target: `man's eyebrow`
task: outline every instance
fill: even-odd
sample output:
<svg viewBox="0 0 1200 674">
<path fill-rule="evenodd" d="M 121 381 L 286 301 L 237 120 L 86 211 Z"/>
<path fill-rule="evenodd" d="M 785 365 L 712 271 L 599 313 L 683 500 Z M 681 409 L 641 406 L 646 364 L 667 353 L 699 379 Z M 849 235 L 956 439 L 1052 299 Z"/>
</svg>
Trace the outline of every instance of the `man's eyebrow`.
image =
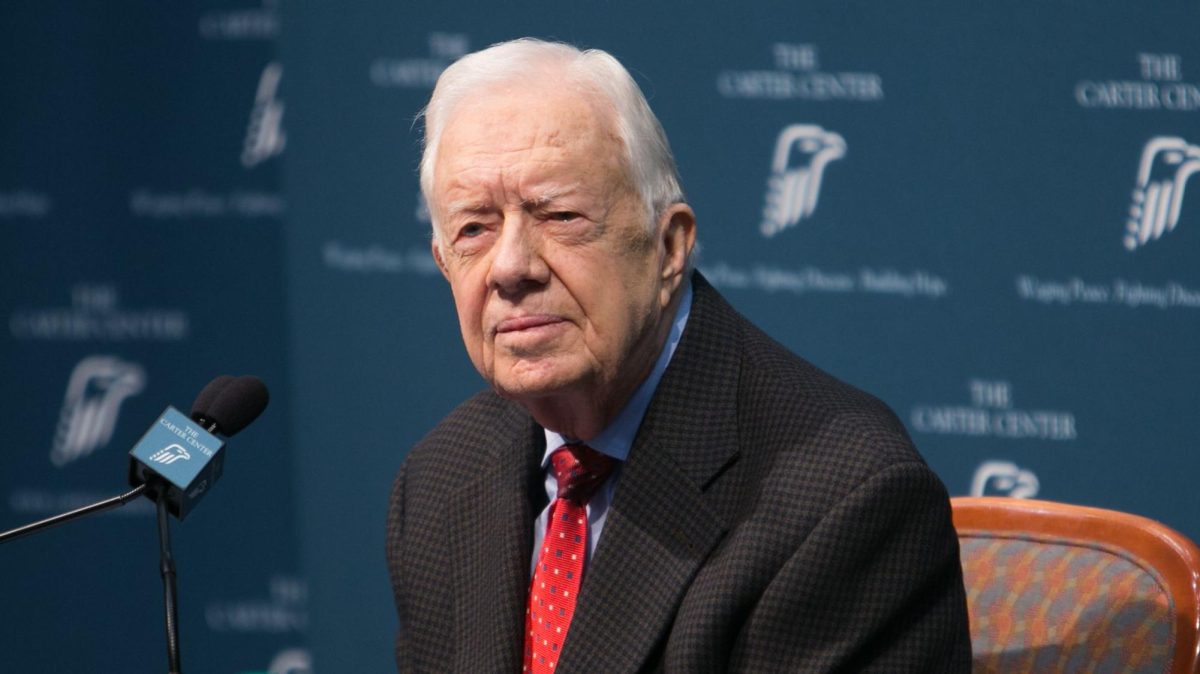
<svg viewBox="0 0 1200 674">
<path fill-rule="evenodd" d="M 480 214 L 496 210 L 492 206 L 477 200 L 464 199 L 451 202 L 446 206 L 446 214 L 452 216 L 457 215 L 461 213 Z"/>
<path fill-rule="evenodd" d="M 523 209 L 535 209 L 546 205 L 562 197 L 578 191 L 576 185 L 546 187 L 535 195 L 522 200 L 521 205 Z M 474 199 L 460 199 L 448 203 L 445 207 L 445 212 L 449 217 L 461 214 L 483 214 L 492 213 L 500 209 L 491 203 Z"/>
<path fill-rule="evenodd" d="M 528 209 L 541 207 L 575 191 L 575 186 L 570 185 L 568 186 L 556 186 L 547 188 L 543 190 L 538 194 L 534 196 L 526 198 L 522 201 L 522 207 Z"/>
</svg>

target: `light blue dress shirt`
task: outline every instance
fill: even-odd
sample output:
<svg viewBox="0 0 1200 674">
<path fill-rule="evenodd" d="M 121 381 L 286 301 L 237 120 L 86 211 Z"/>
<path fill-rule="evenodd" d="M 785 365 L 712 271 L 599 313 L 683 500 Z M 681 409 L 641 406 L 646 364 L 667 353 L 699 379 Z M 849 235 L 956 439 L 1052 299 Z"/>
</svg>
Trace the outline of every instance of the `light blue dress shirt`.
<svg viewBox="0 0 1200 674">
<path fill-rule="evenodd" d="M 586 507 L 589 528 L 586 541 L 585 564 L 589 563 L 603 529 L 609 505 L 620 477 L 621 463 L 626 460 L 639 427 L 659 382 L 671 359 L 685 328 L 690 312 L 692 297 L 691 283 L 687 281 L 667 340 L 652 370 L 615 419 L 586 445 L 617 460 L 617 465 L 608 479 L 592 497 Z M 549 504 L 553 503 L 557 496 L 557 480 L 548 468 L 550 455 L 564 444 L 576 441 L 545 429 L 546 449 L 542 462 L 542 469 L 545 475 L 544 483 Z M 533 553 L 531 563 L 531 575 L 536 566 L 548 523 L 550 505 L 547 505 L 535 520 Z"/>
</svg>

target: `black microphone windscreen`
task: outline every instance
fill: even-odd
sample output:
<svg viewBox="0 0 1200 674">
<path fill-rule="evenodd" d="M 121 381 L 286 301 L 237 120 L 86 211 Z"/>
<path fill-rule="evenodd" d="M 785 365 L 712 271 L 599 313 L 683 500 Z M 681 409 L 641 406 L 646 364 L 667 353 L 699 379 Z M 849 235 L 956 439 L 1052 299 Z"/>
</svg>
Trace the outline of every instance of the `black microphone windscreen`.
<svg viewBox="0 0 1200 674">
<path fill-rule="evenodd" d="M 269 393 L 264 383 L 255 376 L 245 375 L 236 378 L 221 389 L 204 414 L 208 419 L 216 423 L 219 432 L 227 436 L 232 436 L 254 421 L 265 409 L 269 401 Z"/>
<path fill-rule="evenodd" d="M 191 408 L 191 417 L 195 419 L 203 416 L 207 416 L 209 409 L 220 393 L 224 389 L 232 382 L 237 379 L 231 375 L 220 375 L 209 382 L 196 397 Z"/>
</svg>

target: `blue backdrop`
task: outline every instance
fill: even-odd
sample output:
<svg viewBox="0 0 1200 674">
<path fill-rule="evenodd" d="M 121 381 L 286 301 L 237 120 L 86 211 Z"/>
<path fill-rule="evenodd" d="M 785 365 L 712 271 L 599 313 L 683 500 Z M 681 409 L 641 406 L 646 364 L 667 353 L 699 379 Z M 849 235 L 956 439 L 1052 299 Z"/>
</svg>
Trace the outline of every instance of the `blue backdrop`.
<svg viewBox="0 0 1200 674">
<path fill-rule="evenodd" d="M 445 3 L 276 4 L 242 1 L 167 8 L 148 2 L 95 7 L 73 2 L 0 10 L 0 71 L 6 83 L 0 174 L 0 403 L 10 448 L 0 456 L 0 529 L 120 491 L 126 451 L 167 402 L 182 407 L 217 372 L 256 373 L 272 386 L 267 415 L 232 442 L 220 491 L 176 529 L 185 667 L 205 672 L 389 672 L 394 616 L 382 553 L 389 482 L 411 443 L 482 383 L 464 356 L 448 289 L 428 257 L 429 223 L 418 193 L 419 128 L 412 123 L 441 69 L 459 55 L 514 36 L 533 35 L 607 49 L 629 66 L 668 131 L 699 226 L 700 268 L 736 307 L 797 353 L 889 402 L 953 494 L 1002 494 L 1082 503 L 1146 514 L 1200 539 L 1195 383 L 1200 377 L 1200 177 L 1200 7 L 1193 2 L 906 3 L 838 2 L 530 2 L 514 7 Z M 19 671 L 153 670 L 163 663 L 154 520 L 145 504 L 121 512 L 0 547 L 5 661 Z"/>
</svg>

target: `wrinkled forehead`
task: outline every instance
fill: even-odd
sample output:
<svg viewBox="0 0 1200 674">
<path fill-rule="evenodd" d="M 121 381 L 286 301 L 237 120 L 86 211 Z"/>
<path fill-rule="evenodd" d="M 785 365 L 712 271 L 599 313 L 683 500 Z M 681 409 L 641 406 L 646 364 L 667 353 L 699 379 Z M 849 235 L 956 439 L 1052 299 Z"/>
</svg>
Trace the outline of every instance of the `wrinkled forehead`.
<svg viewBox="0 0 1200 674">
<path fill-rule="evenodd" d="M 480 161 L 502 161 L 505 157 L 518 158 L 524 155 L 562 156 L 577 161 L 584 161 L 598 169 L 624 170 L 624 144 L 617 130 L 616 115 L 610 103 L 594 91 L 565 81 L 555 80 L 535 83 L 523 81 L 494 85 L 462 101 L 448 111 L 437 150 L 435 186 L 440 175 Z"/>
<path fill-rule="evenodd" d="M 441 103 L 435 108 L 428 110 L 426 114 L 437 114 L 437 119 L 426 119 L 444 130 L 457 117 L 481 106 L 487 106 L 506 101 L 525 101 L 530 103 L 541 100 L 585 100 L 598 112 L 607 116 L 615 109 L 600 85 L 565 63 L 549 61 L 542 63 L 528 64 L 505 73 L 489 73 L 452 87 L 449 92 L 440 97 Z M 440 99 L 435 90 L 434 99 Z"/>
</svg>

